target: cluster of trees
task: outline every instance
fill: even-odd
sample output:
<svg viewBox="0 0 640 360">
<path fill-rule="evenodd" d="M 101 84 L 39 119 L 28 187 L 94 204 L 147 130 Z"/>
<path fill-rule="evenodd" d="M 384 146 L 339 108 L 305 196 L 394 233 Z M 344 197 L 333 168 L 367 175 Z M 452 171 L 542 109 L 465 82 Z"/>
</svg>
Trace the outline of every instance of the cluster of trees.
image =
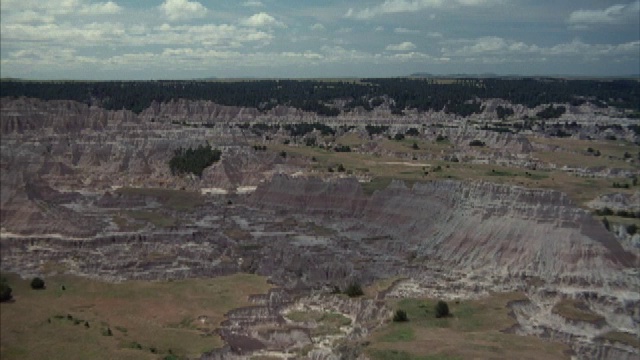
<svg viewBox="0 0 640 360">
<path fill-rule="evenodd" d="M 549 106 L 543 110 L 536 113 L 536 116 L 542 119 L 547 119 L 558 118 L 566 112 L 566 108 L 563 106 L 554 107 L 551 105 Z"/>
<path fill-rule="evenodd" d="M 334 151 L 337 152 L 351 152 L 351 150 L 350 146 L 346 145 L 338 145 L 334 147 Z"/>
<path fill-rule="evenodd" d="M 502 106 L 497 106 L 496 110 L 498 118 L 503 120 L 508 117 L 514 114 L 514 112 L 512 108 L 506 108 Z"/>
<path fill-rule="evenodd" d="M 413 128 L 409 128 L 405 133 L 405 135 L 410 136 L 419 136 L 420 134 L 419 130 L 415 128 L 411 127 Z"/>
<path fill-rule="evenodd" d="M 430 79 L 394 78 L 390 79 L 364 79 L 359 82 L 331 82 L 307 80 L 269 80 L 234 82 L 198 81 L 127 81 L 91 82 L 48 82 L 3 80 L 0 89 L 0 96 L 24 96 L 48 100 L 65 99 L 103 106 L 108 109 L 126 109 L 139 113 L 145 109 L 153 102 L 166 102 L 173 99 L 208 100 L 224 105 L 252 107 L 265 111 L 279 105 L 288 105 L 327 116 L 336 116 L 339 112 L 338 108 L 327 105 L 336 99 L 347 99 L 346 110 L 360 105 L 368 110 L 382 103 L 385 94 L 394 100 L 392 113 L 401 114 L 403 109 L 408 109 L 444 111 L 464 116 L 481 111 L 481 106 L 477 99 L 500 98 L 532 108 L 541 104 L 560 103 L 579 105 L 588 101 L 603 107 L 610 105 L 632 110 L 631 114 L 640 114 L 640 83 L 633 80 L 600 81 L 591 80 L 537 79 L 458 79 L 449 83 L 439 83 Z M 500 118 L 509 116 L 509 109 L 499 110 Z"/>
<path fill-rule="evenodd" d="M 620 217 L 631 218 L 640 218 L 640 212 L 636 212 L 624 210 L 619 210 L 615 212 L 611 209 L 607 207 L 602 208 L 604 209 L 599 209 L 595 210 L 596 215 L 603 216 L 611 216 L 615 215 Z"/>
<path fill-rule="evenodd" d="M 368 132 L 369 136 L 381 134 L 386 133 L 389 128 L 388 126 L 368 125 L 366 125 L 364 129 Z"/>
<path fill-rule="evenodd" d="M 299 136 L 303 136 L 315 130 L 319 130 L 322 135 L 335 135 L 335 130 L 331 127 L 325 124 L 317 123 L 297 123 L 295 124 L 290 124 L 284 125 L 284 129 L 288 131 L 290 135 L 295 137 Z"/>
<path fill-rule="evenodd" d="M 396 133 L 393 138 L 393 140 L 400 141 L 405 139 L 405 135 L 401 133 Z M 390 139 L 392 138 L 390 137 L 389 137 Z"/>
<path fill-rule="evenodd" d="M 202 173 L 205 168 L 220 160 L 221 155 L 221 151 L 217 149 L 213 149 L 208 143 L 206 146 L 200 145 L 195 149 L 185 149 L 181 147 L 175 150 L 173 158 L 169 162 L 169 166 L 173 175 L 179 175 L 187 173 L 191 173 L 200 177 L 202 176 Z"/>
</svg>

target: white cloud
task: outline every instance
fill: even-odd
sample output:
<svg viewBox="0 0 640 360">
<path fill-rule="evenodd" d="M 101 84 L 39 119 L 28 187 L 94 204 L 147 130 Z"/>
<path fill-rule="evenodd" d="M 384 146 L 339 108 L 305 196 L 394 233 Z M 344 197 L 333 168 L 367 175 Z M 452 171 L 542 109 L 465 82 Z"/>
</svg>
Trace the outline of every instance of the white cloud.
<svg viewBox="0 0 640 360">
<path fill-rule="evenodd" d="M 441 49 L 443 56 L 461 58 L 471 62 L 476 60 L 488 63 L 495 62 L 500 58 L 500 62 L 513 61 L 527 61 L 548 60 L 549 57 L 562 58 L 572 57 L 584 60 L 589 60 L 622 56 L 635 57 L 640 53 L 640 41 L 634 41 L 618 44 L 589 44 L 576 40 L 569 43 L 562 43 L 548 47 L 544 47 L 506 39 L 498 37 L 483 37 L 472 40 L 456 40 L 447 42 L 449 46 Z"/>
<path fill-rule="evenodd" d="M 27 10 L 12 14 L 6 17 L 6 22 L 11 23 L 22 23 L 26 24 L 31 23 L 51 23 L 55 21 L 55 17 L 44 13 L 40 13 L 30 10 Z M 5 21 L 5 19 L 2 20 Z"/>
<path fill-rule="evenodd" d="M 184 25 L 174 26 L 167 24 L 151 27 L 140 25 L 127 26 L 117 23 L 93 23 L 81 25 L 59 24 L 52 23 L 35 25 L 29 24 L 6 24 L 2 22 L 0 32 L 3 45 L 8 44 L 18 47 L 33 46 L 34 43 L 53 47 L 65 47 L 71 44 L 77 47 L 112 46 L 186 45 L 197 44 L 202 46 L 224 48 L 237 48 L 246 43 L 261 45 L 267 44 L 273 39 L 273 35 L 253 28 L 239 28 L 235 26 L 226 24 L 218 25 L 209 24 L 201 25 Z"/>
<path fill-rule="evenodd" d="M 255 0 L 250 0 L 243 3 L 244 8 L 245 7 L 263 7 L 264 5 L 261 1 Z"/>
<path fill-rule="evenodd" d="M 325 26 L 319 23 L 316 23 L 309 27 L 309 28 L 314 31 L 322 31 L 326 30 Z"/>
<path fill-rule="evenodd" d="M 415 30 L 402 27 L 398 27 L 394 29 L 394 32 L 400 34 L 416 34 L 421 32 L 419 30 Z"/>
<path fill-rule="evenodd" d="M 408 51 L 413 50 L 417 47 L 411 42 L 401 42 L 403 43 L 395 44 L 391 44 L 386 47 L 387 52 L 388 51 Z"/>
<path fill-rule="evenodd" d="M 640 17 L 640 0 L 627 4 L 617 4 L 601 10 L 578 10 L 571 13 L 568 19 L 568 23 L 576 27 L 583 27 L 587 25 L 600 24 L 614 24 L 625 23 L 631 21 L 639 21 Z"/>
<path fill-rule="evenodd" d="M 26 0 L 4 0 L 0 2 L 3 17 L 10 13 L 9 20 L 19 22 L 35 22 L 43 19 L 47 20 L 56 15 L 100 15 L 121 13 L 122 7 L 113 1 L 103 2 L 91 2 L 83 0 L 50 0 L 46 1 Z"/>
<path fill-rule="evenodd" d="M 200 3 L 196 1 L 182 0 L 166 0 L 160 7 L 161 11 L 165 14 L 170 21 L 175 21 L 186 20 L 195 18 L 204 17 L 208 11 L 208 9 Z"/>
<path fill-rule="evenodd" d="M 351 17 L 362 20 L 367 19 L 386 14 L 413 12 L 415 12 L 431 8 L 438 8 L 462 6 L 476 6 L 487 5 L 500 2 L 502 0 L 386 0 L 382 3 L 372 7 L 368 7 L 362 10 L 355 10 L 350 8 L 344 17 Z"/>
<path fill-rule="evenodd" d="M 111 1 L 104 3 L 100 3 L 88 4 L 80 8 L 79 14 L 95 15 L 114 14 L 121 13 L 122 9 L 119 5 Z"/>
<path fill-rule="evenodd" d="M 240 23 L 245 26 L 252 27 L 286 27 L 285 24 L 277 20 L 272 16 L 264 12 L 259 13 L 255 14 L 248 18 L 242 20 Z"/>
</svg>

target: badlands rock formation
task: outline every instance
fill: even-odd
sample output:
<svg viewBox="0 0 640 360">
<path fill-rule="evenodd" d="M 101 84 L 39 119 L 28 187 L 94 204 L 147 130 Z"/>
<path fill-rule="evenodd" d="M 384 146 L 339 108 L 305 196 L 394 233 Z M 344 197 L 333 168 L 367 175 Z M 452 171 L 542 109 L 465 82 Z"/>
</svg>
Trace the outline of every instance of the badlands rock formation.
<svg viewBox="0 0 640 360">
<path fill-rule="evenodd" d="M 329 183 L 316 178 L 302 181 L 278 175 L 271 182 L 260 185 L 252 200 L 257 206 L 321 215 L 330 219 L 338 217 L 343 222 L 358 221 L 370 236 L 388 237 L 384 251 L 398 255 L 411 253 L 415 258 L 439 262 L 446 266 L 480 272 L 484 270 L 509 277 L 536 276 L 548 281 L 572 284 L 609 285 L 626 284 L 621 275 L 621 270 L 633 267 L 638 261 L 637 255 L 624 250 L 612 234 L 586 211 L 578 208 L 564 194 L 549 190 L 536 190 L 486 183 L 465 184 L 457 181 L 438 181 L 406 187 L 403 182 L 394 182 L 386 189 L 375 193 L 369 198 L 363 194 L 358 183 L 351 178 Z M 351 231 L 353 227 L 340 230 Z"/>
<path fill-rule="evenodd" d="M 267 112 L 203 102 L 174 101 L 164 104 L 155 103 L 139 115 L 126 111 L 110 111 L 76 102 L 0 98 L 0 147 L 1 269 L 27 276 L 39 275 L 47 264 L 58 264 L 69 273 L 112 281 L 171 279 L 220 275 L 243 271 L 266 275 L 279 287 L 266 298 L 255 298 L 255 307 L 231 312 L 220 332 L 230 348 L 204 358 L 231 358 L 255 351 L 269 353 L 311 346 L 310 357 L 320 359 L 338 357 L 325 338 L 310 336 L 313 327 L 286 321 L 288 310 L 322 305 L 353 320 L 340 337 L 359 340 L 386 318 L 390 310 L 379 302 L 342 302 L 325 293 L 356 280 L 364 284 L 391 277 L 403 278 L 386 294 L 390 297 L 431 295 L 448 299 L 481 297 L 495 291 L 523 290 L 531 301 L 512 307 L 520 326 L 512 331 L 567 341 L 579 358 L 632 358 L 640 349 L 596 341 L 598 336 L 613 330 L 638 334 L 640 321 L 639 250 L 631 246 L 624 247 L 603 224 L 560 192 L 478 182 L 439 180 L 411 185 L 396 181 L 368 196 L 356 179 L 327 180 L 299 175 L 309 166 L 305 158 L 251 150 L 251 145 L 271 141 L 233 123 L 262 121 L 293 122 L 326 120 L 293 108 L 277 107 Z M 523 135 L 488 132 L 445 113 L 409 113 L 404 117 L 394 117 L 379 109 L 370 113 L 354 111 L 329 120 L 335 124 L 374 122 L 389 124 L 394 131 L 429 123 L 423 135 L 432 141 L 437 132 L 447 134 L 453 145 L 467 148 L 459 156 L 481 156 L 465 144 L 478 137 L 506 163 L 526 162 L 533 145 Z M 222 160 L 205 170 L 202 178 L 172 176 L 167 165 L 175 149 L 209 143 L 223 149 Z M 116 192 L 117 187 L 153 187 L 192 190 L 228 195 L 211 195 L 185 212 L 165 205 L 159 195 Z M 592 310 L 606 319 L 597 327 L 571 324 L 551 312 L 555 303 L 564 299 L 583 299 Z M 597 206 L 614 203 L 633 208 L 638 197 L 611 196 L 596 199 Z M 380 156 L 388 155 L 371 143 L 361 149 Z M 256 187 L 254 194 L 236 195 L 236 189 Z M 435 127 L 439 121 L 461 124 L 458 128 Z M 174 123 L 207 123 L 207 127 L 182 126 Z M 579 114 L 586 109 L 571 109 L 565 116 Z"/>
</svg>

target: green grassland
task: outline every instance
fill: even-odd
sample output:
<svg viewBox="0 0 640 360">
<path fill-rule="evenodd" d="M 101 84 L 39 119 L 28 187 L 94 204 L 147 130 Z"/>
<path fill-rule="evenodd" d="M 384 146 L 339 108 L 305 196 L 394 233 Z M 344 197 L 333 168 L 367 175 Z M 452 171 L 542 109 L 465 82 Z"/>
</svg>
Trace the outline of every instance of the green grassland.
<svg viewBox="0 0 640 360">
<path fill-rule="evenodd" d="M 425 182 L 437 179 L 452 179 L 490 182 L 534 188 L 553 189 L 567 193 L 577 204 L 582 205 L 600 195 L 612 192 L 632 193 L 639 190 L 639 186 L 624 188 L 613 188 L 612 183 L 631 183 L 630 179 L 622 178 L 604 178 L 579 176 L 562 170 L 533 170 L 490 164 L 473 164 L 466 162 L 460 162 L 436 160 L 428 161 L 412 160 L 423 155 L 454 155 L 455 147 L 447 142 L 426 141 L 411 136 L 399 141 L 385 139 L 377 140 L 378 153 L 336 152 L 330 149 L 291 144 L 271 144 L 269 150 L 279 153 L 286 152 L 289 156 L 314 159 L 310 164 L 312 169 L 321 173 L 328 173 L 330 168 L 335 172 L 340 163 L 345 169 L 345 174 L 365 176 L 371 179 L 371 183 L 362 183 L 366 193 L 385 188 L 392 179 L 403 180 L 410 185 L 416 182 Z M 601 167 L 632 169 L 634 165 L 624 160 L 624 153 L 637 155 L 637 146 L 621 141 L 594 141 L 570 139 L 547 139 L 531 138 L 532 143 L 553 147 L 554 151 L 540 151 L 533 153 L 533 157 L 560 167 L 564 166 Z M 340 145 L 349 145 L 353 148 L 370 142 L 370 140 L 351 133 L 340 137 L 335 142 Z M 597 157 L 586 152 L 589 147 L 600 150 L 601 156 Z M 490 148 L 482 148 L 477 151 L 491 152 Z M 414 142 L 418 149 L 413 148 Z"/>
<path fill-rule="evenodd" d="M 247 274 L 237 274 L 211 279 L 193 279 L 181 281 L 155 282 L 131 281 L 115 284 L 71 276 L 58 276 L 45 278 L 46 289 L 38 291 L 30 289 L 29 281 L 20 279 L 14 275 L 6 275 L 13 290 L 14 301 L 0 304 L 0 358 L 4 360 L 19 359 L 156 359 L 172 354 L 181 357 L 194 357 L 223 345 L 222 341 L 213 331 L 223 319 L 225 313 L 234 308 L 249 305 L 247 295 L 267 292 L 270 287 L 265 278 Z"/>
<path fill-rule="evenodd" d="M 392 308 L 406 310 L 409 321 L 398 323 L 393 322 L 373 332 L 369 340 L 371 345 L 365 350 L 372 359 L 405 359 L 409 360 L 428 359 L 487 359 L 491 358 L 520 359 L 568 359 L 566 345 L 508 333 L 504 331 L 517 323 L 509 314 L 508 302 L 527 299 L 523 294 L 516 293 L 493 294 L 485 299 L 448 302 L 452 316 L 445 318 L 436 318 L 434 308 L 437 301 L 433 299 L 407 299 L 387 301 Z"/>
</svg>

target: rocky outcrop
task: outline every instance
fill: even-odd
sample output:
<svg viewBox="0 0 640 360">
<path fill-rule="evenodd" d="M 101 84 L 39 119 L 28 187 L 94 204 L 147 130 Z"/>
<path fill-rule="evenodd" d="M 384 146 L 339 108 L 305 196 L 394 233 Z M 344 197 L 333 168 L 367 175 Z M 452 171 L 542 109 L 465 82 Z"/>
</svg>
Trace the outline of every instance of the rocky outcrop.
<svg viewBox="0 0 640 360">
<path fill-rule="evenodd" d="M 363 194 L 359 184 L 354 180 L 345 179 L 328 183 L 318 179 L 299 180 L 277 175 L 271 182 L 260 185 L 252 198 L 252 203 L 259 206 L 330 217 L 338 216 L 359 221 L 365 226 L 370 236 L 386 235 L 399 241 L 385 241 L 386 250 L 398 254 L 412 250 L 418 259 L 443 261 L 457 268 L 474 269 L 486 269 L 503 274 L 536 276 L 549 281 L 598 284 L 618 283 L 620 270 L 634 266 L 638 257 L 624 250 L 612 235 L 587 212 L 573 205 L 566 195 L 555 191 L 528 189 L 488 183 L 466 183 L 455 181 L 437 181 L 406 187 L 402 182 L 394 182 L 386 189 L 378 191 L 368 198 Z"/>
</svg>

